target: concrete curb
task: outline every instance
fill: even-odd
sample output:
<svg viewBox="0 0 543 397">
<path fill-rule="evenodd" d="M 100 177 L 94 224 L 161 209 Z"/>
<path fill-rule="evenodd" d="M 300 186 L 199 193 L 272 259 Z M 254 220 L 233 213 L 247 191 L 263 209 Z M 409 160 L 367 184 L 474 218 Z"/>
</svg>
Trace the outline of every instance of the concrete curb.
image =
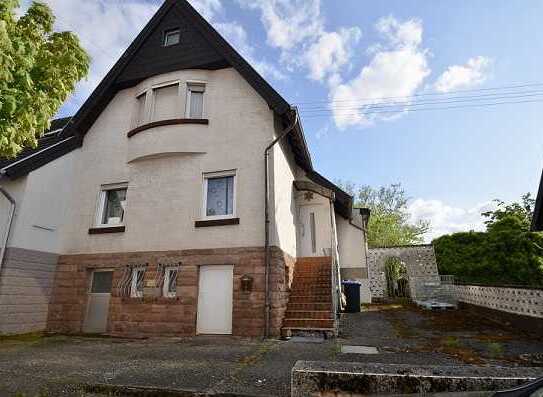
<svg viewBox="0 0 543 397">
<path fill-rule="evenodd" d="M 522 368 L 462 366 L 427 366 L 415 367 L 411 365 L 397 364 L 377 364 L 320 362 L 298 361 L 292 369 L 291 397 L 301 397 L 319 395 L 334 396 L 353 393 L 361 394 L 384 393 L 402 394 L 419 393 L 461 392 L 484 391 L 496 391 L 516 387 L 543 376 L 543 368 Z"/>
</svg>

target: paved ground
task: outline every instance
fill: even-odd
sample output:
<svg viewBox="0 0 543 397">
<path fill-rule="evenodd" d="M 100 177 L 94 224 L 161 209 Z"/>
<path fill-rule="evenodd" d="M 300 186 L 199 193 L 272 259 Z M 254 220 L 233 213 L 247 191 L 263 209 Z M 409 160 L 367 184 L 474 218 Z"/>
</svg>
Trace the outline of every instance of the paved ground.
<svg viewBox="0 0 543 397">
<path fill-rule="evenodd" d="M 297 360 L 341 361 L 418 364 L 460 364 L 465 363 L 515 365 L 535 365 L 519 359 L 519 354 L 543 353 L 543 341 L 516 334 L 511 330 L 464 315 L 461 311 L 436 313 L 424 312 L 411 308 L 379 307 L 383 310 L 347 315 L 343 317 L 340 339 L 320 343 L 299 343 L 291 341 L 268 341 L 223 337 L 206 337 L 135 340 L 58 336 L 42 338 L 0 340 L 0 396 L 23 392 L 25 396 L 35 396 L 42 388 L 49 390 L 44 395 L 75 395 L 72 388 L 67 389 L 64 384 L 91 383 L 104 383 L 120 385 L 153 386 L 173 389 L 242 394 L 285 396 L 289 394 L 291 368 Z M 365 355 L 340 353 L 342 344 L 376 346 L 380 354 Z"/>
</svg>

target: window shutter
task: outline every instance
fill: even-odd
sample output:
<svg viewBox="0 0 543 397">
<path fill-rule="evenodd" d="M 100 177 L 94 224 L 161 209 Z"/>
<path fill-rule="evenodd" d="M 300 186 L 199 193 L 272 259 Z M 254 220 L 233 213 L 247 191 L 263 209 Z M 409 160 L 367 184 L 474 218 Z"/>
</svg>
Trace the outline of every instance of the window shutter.
<svg viewBox="0 0 543 397">
<path fill-rule="evenodd" d="M 169 86 L 153 89 L 154 97 L 154 121 L 157 121 L 171 119 L 180 118 L 179 93 L 179 87 L 176 83 L 176 85 Z"/>
</svg>

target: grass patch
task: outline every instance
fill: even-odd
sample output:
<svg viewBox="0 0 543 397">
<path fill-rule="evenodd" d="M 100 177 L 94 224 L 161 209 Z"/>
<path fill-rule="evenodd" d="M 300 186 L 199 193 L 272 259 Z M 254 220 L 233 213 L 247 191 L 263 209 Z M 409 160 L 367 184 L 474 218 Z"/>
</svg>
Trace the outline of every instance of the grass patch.
<svg viewBox="0 0 543 397">
<path fill-rule="evenodd" d="M 42 332 L 34 332 L 36 333 L 16 334 L 12 335 L 0 334 L 0 343 L 7 342 L 33 343 L 38 342 L 43 339 L 44 335 Z"/>
<path fill-rule="evenodd" d="M 502 344 L 498 342 L 491 342 L 487 344 L 487 349 L 488 353 L 491 358 L 498 358 L 502 356 L 504 352 L 504 348 Z"/>
<path fill-rule="evenodd" d="M 458 348 L 462 345 L 461 344 L 458 338 L 453 336 L 448 336 L 444 338 L 444 345 L 448 348 Z"/>
</svg>

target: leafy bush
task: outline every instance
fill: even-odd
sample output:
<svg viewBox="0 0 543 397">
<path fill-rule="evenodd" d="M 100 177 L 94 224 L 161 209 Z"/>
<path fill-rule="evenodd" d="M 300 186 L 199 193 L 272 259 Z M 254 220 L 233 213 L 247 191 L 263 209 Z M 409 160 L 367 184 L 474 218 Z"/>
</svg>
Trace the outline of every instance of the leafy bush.
<svg viewBox="0 0 543 397">
<path fill-rule="evenodd" d="M 460 282 L 487 284 L 510 284 L 543 287 L 543 233 L 528 232 L 519 220 L 513 216 L 506 216 L 488 226 L 487 232 L 466 232 L 443 236 L 433 241 L 440 274 L 453 274 Z"/>
</svg>

